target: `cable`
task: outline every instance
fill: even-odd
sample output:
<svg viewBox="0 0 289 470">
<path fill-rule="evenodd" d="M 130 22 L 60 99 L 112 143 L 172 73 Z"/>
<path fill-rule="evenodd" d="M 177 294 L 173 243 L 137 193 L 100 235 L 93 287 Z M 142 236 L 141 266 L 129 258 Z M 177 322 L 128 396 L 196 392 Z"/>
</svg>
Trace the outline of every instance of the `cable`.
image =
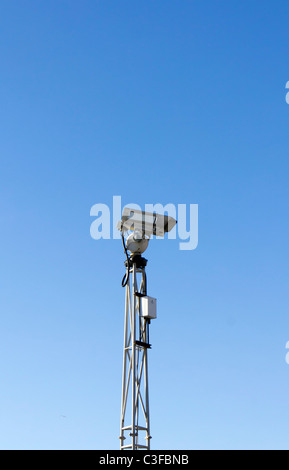
<svg viewBox="0 0 289 470">
<path fill-rule="evenodd" d="M 122 231 L 122 241 L 124 250 L 127 260 L 127 270 L 122 280 L 122 287 L 126 287 L 129 281 L 130 271 L 130 262 L 127 249 L 125 243 L 123 229 Z"/>
</svg>

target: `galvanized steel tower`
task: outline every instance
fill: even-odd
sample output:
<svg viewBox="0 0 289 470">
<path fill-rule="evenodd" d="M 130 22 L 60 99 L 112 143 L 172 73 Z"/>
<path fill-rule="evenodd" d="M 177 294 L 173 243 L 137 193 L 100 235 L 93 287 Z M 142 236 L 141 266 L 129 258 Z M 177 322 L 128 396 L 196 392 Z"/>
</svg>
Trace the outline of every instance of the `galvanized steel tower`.
<svg viewBox="0 0 289 470">
<path fill-rule="evenodd" d="M 145 312 L 144 301 L 147 297 L 147 285 L 145 268 L 146 264 L 146 260 L 140 256 L 135 256 L 129 260 L 129 277 L 126 288 L 124 339 L 123 368 L 121 414 L 121 429 L 120 431 L 121 449 L 129 449 L 133 450 L 142 449 L 150 450 L 150 425 L 149 402 L 148 369 L 148 349 L 150 349 L 149 338 L 149 326 L 152 315 L 148 316 L 148 311 Z"/>
<path fill-rule="evenodd" d="M 124 209 L 122 220 L 117 226 L 122 233 L 123 248 L 126 254 L 126 274 L 123 279 L 122 286 L 126 288 L 125 301 L 124 342 L 121 411 L 120 444 L 120 450 L 150 450 L 150 442 L 151 438 L 150 431 L 149 392 L 148 375 L 148 351 L 151 347 L 149 340 L 149 327 L 152 319 L 157 318 L 156 299 L 147 296 L 147 285 L 146 270 L 147 260 L 141 256 L 146 249 L 151 235 L 162 235 L 172 229 L 176 222 L 173 218 L 129 209 Z M 134 231 L 124 242 L 124 232 L 128 230 Z"/>
</svg>

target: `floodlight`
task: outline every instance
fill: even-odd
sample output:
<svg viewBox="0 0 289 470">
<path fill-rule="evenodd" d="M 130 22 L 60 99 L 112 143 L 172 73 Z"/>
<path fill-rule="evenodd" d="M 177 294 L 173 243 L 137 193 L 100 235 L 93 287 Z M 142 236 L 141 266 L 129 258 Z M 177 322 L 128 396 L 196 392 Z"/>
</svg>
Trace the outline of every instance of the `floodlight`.
<svg viewBox="0 0 289 470">
<path fill-rule="evenodd" d="M 124 208 L 122 216 L 122 220 L 118 223 L 117 228 L 122 231 L 132 230 L 141 232 L 145 235 L 149 237 L 152 235 L 160 236 L 164 236 L 165 233 L 170 232 L 177 222 L 174 218 L 166 215 L 162 215 L 155 213 L 141 211 L 134 209 L 128 208 Z"/>
</svg>

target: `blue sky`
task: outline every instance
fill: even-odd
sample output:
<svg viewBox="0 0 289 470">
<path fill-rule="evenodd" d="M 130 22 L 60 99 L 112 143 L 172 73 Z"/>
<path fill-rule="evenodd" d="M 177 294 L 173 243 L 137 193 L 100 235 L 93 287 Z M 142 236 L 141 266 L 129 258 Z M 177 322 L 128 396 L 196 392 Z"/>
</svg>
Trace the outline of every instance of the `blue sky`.
<svg viewBox="0 0 289 470">
<path fill-rule="evenodd" d="M 152 448 L 162 449 L 289 449 L 289 367 L 284 360 L 289 339 L 288 197 L 289 107 L 285 100 L 289 72 L 288 59 L 288 1 L 250 0 L 139 1 L 5 0 L 1 2 L 0 29 L 0 82 L 1 104 L 0 174 L 1 248 L 0 281 L 0 449 L 118 449 L 119 437 L 124 307 L 124 292 L 120 284 L 124 271 L 122 246 L 118 240 L 92 240 L 90 233 L 90 208 L 97 203 L 112 205 L 113 195 L 121 195 L 123 203 L 199 204 L 199 244 L 196 251 L 179 251 L 177 241 L 152 241 L 147 252 L 149 294 L 158 298 L 158 318 L 151 326 L 150 380 Z"/>
</svg>

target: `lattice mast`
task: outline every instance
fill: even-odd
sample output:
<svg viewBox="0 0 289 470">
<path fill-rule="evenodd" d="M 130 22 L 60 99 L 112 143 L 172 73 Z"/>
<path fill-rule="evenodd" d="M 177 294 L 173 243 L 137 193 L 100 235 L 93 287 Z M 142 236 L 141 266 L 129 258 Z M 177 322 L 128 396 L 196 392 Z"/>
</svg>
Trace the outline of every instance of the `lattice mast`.
<svg viewBox="0 0 289 470">
<path fill-rule="evenodd" d="M 129 270 L 128 281 L 126 285 L 124 339 L 122 393 L 121 410 L 121 421 L 120 448 L 134 450 L 143 449 L 150 450 L 150 424 L 149 401 L 148 366 L 148 351 L 151 347 L 149 340 L 149 326 L 152 318 L 156 317 L 155 299 L 147 297 L 147 282 L 145 268 L 148 261 L 138 255 L 133 255 L 126 263 Z"/>
</svg>

